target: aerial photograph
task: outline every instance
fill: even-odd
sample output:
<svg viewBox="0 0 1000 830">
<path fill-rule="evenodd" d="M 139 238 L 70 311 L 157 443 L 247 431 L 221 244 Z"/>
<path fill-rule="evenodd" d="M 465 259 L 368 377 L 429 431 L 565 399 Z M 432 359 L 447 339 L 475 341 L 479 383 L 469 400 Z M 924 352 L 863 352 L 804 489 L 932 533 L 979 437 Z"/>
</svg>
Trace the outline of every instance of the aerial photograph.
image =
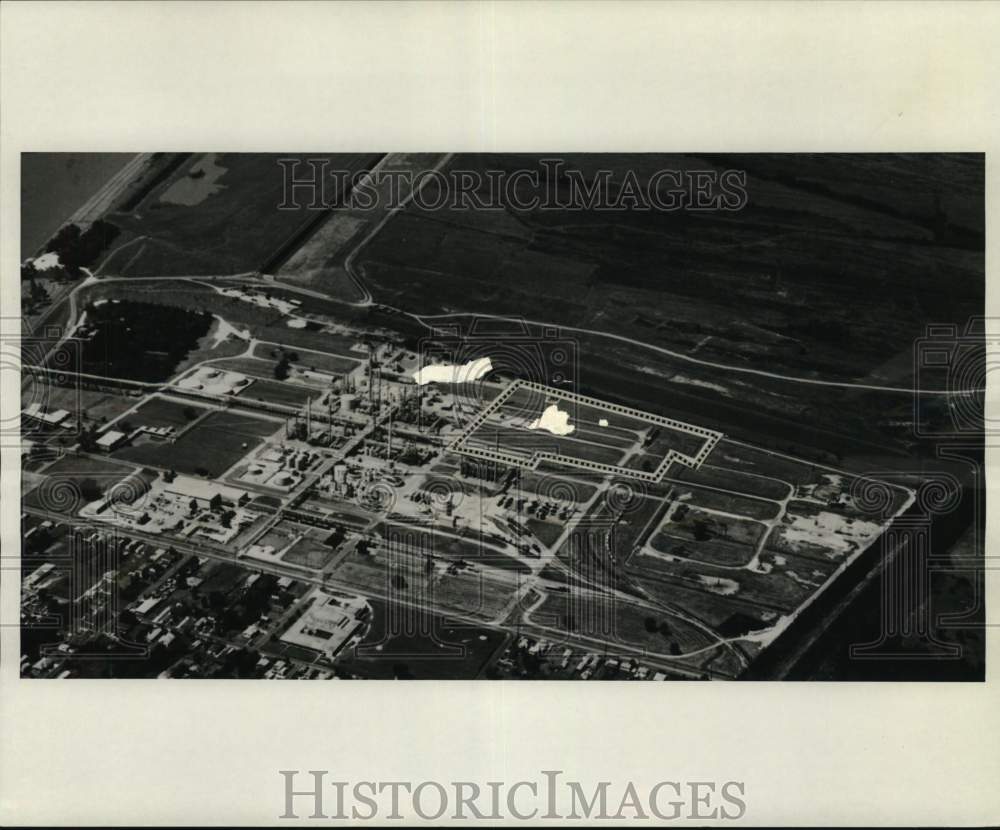
<svg viewBox="0 0 1000 830">
<path fill-rule="evenodd" d="M 983 153 L 580 154 L 146 152 L 21 154 L 21 339 L 3 359 L 20 364 L 21 528 L 20 676 L 24 678 L 258 679 L 980 681 L 984 679 L 985 384 L 992 333 L 985 311 L 984 157 Z"/>
</svg>

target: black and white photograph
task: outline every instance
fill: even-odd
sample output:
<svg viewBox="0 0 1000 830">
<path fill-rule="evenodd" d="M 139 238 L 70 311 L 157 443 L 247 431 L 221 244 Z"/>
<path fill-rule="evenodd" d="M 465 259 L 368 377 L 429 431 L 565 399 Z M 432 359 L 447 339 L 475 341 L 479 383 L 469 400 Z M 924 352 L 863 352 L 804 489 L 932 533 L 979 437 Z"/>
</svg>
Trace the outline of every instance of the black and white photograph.
<svg viewBox="0 0 1000 830">
<path fill-rule="evenodd" d="M 970 0 L 506 0 L 4 1 L 0 23 L 0 827 L 438 827 L 991 827 L 1000 819 L 998 468 L 999 292 L 1000 4 Z"/>
<path fill-rule="evenodd" d="M 984 314 L 984 154 L 967 153 L 835 154 L 264 154 L 154 152 L 139 154 L 22 154 L 22 676 L 47 678 L 130 678 L 688 680 L 983 680 L 983 407 L 989 330 Z"/>
</svg>

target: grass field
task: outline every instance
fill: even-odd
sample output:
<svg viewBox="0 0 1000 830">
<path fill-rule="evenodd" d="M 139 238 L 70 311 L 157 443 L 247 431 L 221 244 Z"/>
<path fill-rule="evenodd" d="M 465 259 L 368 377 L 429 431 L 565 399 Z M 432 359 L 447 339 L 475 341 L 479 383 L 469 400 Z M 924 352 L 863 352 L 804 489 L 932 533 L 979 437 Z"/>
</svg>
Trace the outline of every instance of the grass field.
<svg viewBox="0 0 1000 830">
<path fill-rule="evenodd" d="M 280 427 L 278 422 L 227 412 L 215 412 L 172 443 L 142 439 L 134 445 L 115 451 L 115 457 L 178 472 L 215 478 L 262 443 L 262 439 Z"/>
<path fill-rule="evenodd" d="M 687 501 L 692 505 L 712 510 L 718 510 L 755 519 L 770 519 L 777 516 L 780 508 L 778 504 L 771 502 L 740 495 L 720 492 L 690 485 L 686 483 L 677 483 L 676 493 L 678 498 Z"/>
<path fill-rule="evenodd" d="M 555 543 L 566 527 L 560 522 L 541 521 L 533 518 L 528 518 L 524 522 L 531 532 L 547 547 Z"/>
<path fill-rule="evenodd" d="M 282 561 L 316 570 L 320 570 L 327 566 L 337 553 L 335 549 L 324 544 L 321 539 L 305 536 L 291 547 L 282 557 Z"/>
<path fill-rule="evenodd" d="M 473 573 L 463 570 L 456 574 L 442 573 L 433 584 L 432 595 L 433 602 L 490 620 L 501 611 L 512 596 L 512 586 L 489 578 L 480 572 Z"/>
<path fill-rule="evenodd" d="M 454 310 L 453 282 L 463 280 L 462 311 L 538 318 L 528 310 L 544 308 L 546 322 L 598 328 L 686 352 L 710 335 L 699 354 L 722 363 L 745 363 L 750 355 L 758 367 L 813 372 L 850 379 L 861 377 L 899 353 L 911 353 L 914 338 L 921 335 L 928 315 L 960 323 L 981 312 L 983 283 L 982 156 L 931 154 L 903 158 L 889 154 L 741 155 L 723 157 L 651 154 L 564 156 L 564 164 L 590 182 L 599 168 L 615 170 L 618 187 L 626 168 L 644 182 L 658 170 L 745 170 L 751 202 L 739 212 L 687 213 L 648 211 L 447 211 L 447 215 L 411 204 L 383 228 L 357 259 L 377 300 L 424 315 Z M 543 180 L 552 181 L 535 155 L 456 155 L 454 168 L 504 170 L 534 168 Z M 956 223 L 952 241 L 934 234 L 936 193 L 940 204 L 938 180 L 950 183 L 939 220 Z M 759 309 L 753 324 L 733 325 L 734 316 L 747 307 Z M 954 273 L 954 291 L 943 294 L 938 275 L 943 267 Z M 843 298 L 863 292 L 870 300 L 863 309 L 853 308 Z M 774 245 L 774 227 L 784 229 L 780 245 Z"/>
<path fill-rule="evenodd" d="M 53 384 L 45 384 L 40 401 L 51 410 L 65 409 L 73 413 L 80 413 L 85 422 L 98 422 L 102 419 L 110 420 L 135 403 L 135 399 L 125 395 L 92 390 L 75 386 L 61 386 Z"/>
<path fill-rule="evenodd" d="M 591 498 L 596 490 L 594 477 L 568 470 L 564 467 L 558 467 L 559 472 L 542 472 L 542 464 L 539 469 L 532 471 L 520 470 L 516 484 L 511 488 L 510 493 L 519 497 L 547 499 L 556 498 L 583 504 Z M 553 470 L 558 469 L 553 464 Z"/>
<path fill-rule="evenodd" d="M 73 517 L 90 501 L 95 500 L 135 472 L 135 467 L 96 457 L 67 455 L 48 467 L 40 484 L 30 492 L 23 496 L 24 506 L 54 512 Z M 144 486 L 136 476 L 134 487 L 130 485 L 129 490 L 139 494 L 144 491 Z"/>
<path fill-rule="evenodd" d="M 678 617 L 656 609 L 647 609 L 609 598 L 595 598 L 588 595 L 573 597 L 572 593 L 549 594 L 544 602 L 531 614 L 532 621 L 566 634 L 617 643 L 639 649 L 650 654 L 670 655 L 672 643 L 683 653 L 711 645 L 715 640 L 710 635 Z M 656 627 L 650 630 L 646 620 L 651 620 L 657 625 L 665 623 L 668 629 L 667 635 Z"/>
<path fill-rule="evenodd" d="M 246 387 L 237 395 L 241 399 L 247 399 L 296 406 L 305 404 L 308 400 L 316 398 L 322 393 L 318 390 L 301 385 L 273 380 L 260 379 Z"/>
<path fill-rule="evenodd" d="M 358 353 L 351 353 L 349 349 L 353 342 L 344 338 L 339 345 L 334 339 L 337 335 L 328 335 L 331 341 L 328 347 L 332 353 L 302 349 L 296 350 L 299 358 L 293 366 L 338 374 L 346 373 L 354 369 L 364 357 Z M 252 356 L 268 361 L 266 365 L 270 372 L 277 361 L 279 348 L 273 345 L 262 343 L 257 343 Z"/>
<path fill-rule="evenodd" d="M 356 648 L 345 650 L 336 661 L 337 669 L 366 677 L 387 679 L 397 677 L 432 679 L 436 678 L 471 679 L 477 676 L 490 656 L 506 641 L 508 635 L 495 629 L 450 622 L 446 615 L 430 614 L 424 609 L 415 610 L 398 606 L 391 608 L 383 600 L 371 599 L 370 604 L 375 612 L 369 631 Z M 396 633 L 392 621 L 404 621 Z"/>
<path fill-rule="evenodd" d="M 230 274 L 263 269 L 284 247 L 297 247 L 296 239 L 323 216 L 305 206 L 280 211 L 284 190 L 284 173 L 278 164 L 279 154 L 223 153 L 194 155 L 149 193 L 132 212 L 110 214 L 109 220 L 123 229 L 118 245 L 145 236 L 116 255 L 111 265 L 118 274 L 133 276 L 184 274 Z M 361 170 L 378 158 L 372 155 L 336 154 L 321 156 L 329 161 L 330 169 Z M 197 179 L 190 174 L 198 166 L 208 163 L 212 172 Z M 181 187 L 188 191 L 182 200 L 175 195 Z"/>
<path fill-rule="evenodd" d="M 748 473 L 737 470 L 711 466 L 704 464 L 696 470 L 677 466 L 671 471 L 672 477 L 678 480 L 709 487 L 731 490 L 768 499 L 779 500 L 786 498 L 795 490 L 791 483 Z"/>
<path fill-rule="evenodd" d="M 729 567 L 743 567 L 753 559 L 754 547 L 750 545 L 735 543 L 719 539 L 696 541 L 686 536 L 660 531 L 654 535 L 649 544 L 655 551 L 690 560 Z M 633 565 L 656 571 L 655 557 L 645 555 L 632 560 Z"/>
<path fill-rule="evenodd" d="M 488 420 L 474 431 L 465 441 L 468 447 L 502 451 L 529 458 L 537 452 L 554 454 L 566 457 L 568 463 L 574 460 L 581 460 L 616 466 L 622 458 L 622 450 L 578 440 L 572 436 L 557 436 L 545 430 L 529 430 L 512 428 Z"/>
<path fill-rule="evenodd" d="M 464 561 L 471 565 L 492 567 L 519 573 L 530 573 L 530 568 L 522 560 L 506 554 L 480 543 L 478 538 L 474 536 L 459 538 L 443 533 L 434 533 L 412 525 L 404 525 L 393 522 L 381 522 L 376 529 L 385 538 L 398 539 L 404 550 L 420 553 L 427 552 L 435 556 L 458 561 Z"/>
<path fill-rule="evenodd" d="M 145 401 L 124 419 L 136 426 L 142 425 L 155 428 L 159 427 L 172 426 L 178 429 L 186 426 L 200 416 L 208 412 L 208 408 L 192 403 L 183 403 L 158 396 L 152 396 Z"/>
</svg>

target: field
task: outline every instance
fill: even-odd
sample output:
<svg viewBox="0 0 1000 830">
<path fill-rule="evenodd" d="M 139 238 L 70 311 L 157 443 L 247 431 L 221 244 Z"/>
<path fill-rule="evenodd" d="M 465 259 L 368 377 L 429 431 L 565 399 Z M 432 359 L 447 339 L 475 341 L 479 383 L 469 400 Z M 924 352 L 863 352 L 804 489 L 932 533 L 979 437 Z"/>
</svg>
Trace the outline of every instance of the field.
<svg viewBox="0 0 1000 830">
<path fill-rule="evenodd" d="M 491 619 L 501 613 L 511 598 L 513 589 L 510 583 L 492 579 L 480 572 L 471 572 L 467 570 L 460 570 L 454 573 L 448 572 L 441 574 L 433 584 L 431 595 L 434 603 L 485 619 Z"/>
<path fill-rule="evenodd" d="M 678 473 L 684 480 L 671 478 L 633 488 L 631 497 L 621 487 L 627 480 L 618 478 L 575 527 L 558 551 L 559 560 L 588 585 L 613 587 L 704 624 L 697 636 L 740 637 L 772 628 L 781 617 L 797 614 L 805 603 L 828 585 L 839 565 L 873 543 L 884 529 L 886 518 L 904 508 L 909 494 L 899 486 L 867 482 L 885 497 L 871 508 L 855 501 L 854 495 L 861 483 L 849 474 L 723 441 L 708 456 L 712 464 Z M 653 648 L 657 637 L 627 620 L 618 620 L 629 641 Z M 710 652 L 713 670 L 729 672 L 736 656 Z M 558 601 L 551 598 L 538 608 L 538 613 L 556 608 L 555 616 L 565 628 L 568 610 L 558 611 Z M 753 640 L 739 644 L 746 657 L 753 657 L 761 645 Z"/>
<path fill-rule="evenodd" d="M 607 598 L 580 597 L 574 600 L 571 593 L 548 596 L 530 615 L 531 622 L 570 636 L 622 644 L 648 654 L 669 656 L 676 651 L 676 656 L 712 645 L 716 640 L 712 635 L 678 617 L 667 614 L 654 608 L 646 608 Z M 652 619 L 657 626 L 646 625 L 646 619 Z"/>
<path fill-rule="evenodd" d="M 256 270 L 267 271 L 287 247 L 293 251 L 325 215 L 305 207 L 279 210 L 284 190 L 284 173 L 277 160 L 284 156 L 264 154 L 214 153 L 189 156 L 174 172 L 150 191 L 139 203 L 109 216 L 108 220 L 123 230 L 114 253 L 104 269 L 126 276 L 209 274 L 232 274 Z M 378 159 L 373 155 L 326 155 L 330 170 L 362 170 Z"/>
<path fill-rule="evenodd" d="M 176 401 L 155 395 L 148 398 L 123 419 L 135 426 L 143 425 L 154 428 L 171 426 L 178 430 L 186 426 L 200 416 L 210 412 L 208 408 L 195 404 Z"/>
<path fill-rule="evenodd" d="M 315 570 L 322 570 L 339 554 L 339 550 L 325 544 L 324 539 L 329 535 L 329 531 L 322 531 L 317 528 L 311 528 L 303 526 L 296 526 L 303 535 L 282 557 L 281 561 Z"/>
<path fill-rule="evenodd" d="M 270 380 L 261 379 L 255 381 L 240 392 L 238 396 L 241 399 L 248 399 L 294 406 L 304 405 L 308 400 L 316 398 L 322 393 L 318 390 L 301 385 Z"/>
<path fill-rule="evenodd" d="M 68 516 L 75 516 L 86 504 L 99 498 L 128 477 L 135 471 L 135 467 L 95 457 L 68 455 L 56 461 L 45 470 L 43 479 L 37 488 L 24 495 L 23 502 L 25 506 L 59 513 Z M 131 483 L 120 490 L 122 494 L 140 495 L 145 489 L 138 478 L 133 478 Z"/>
<path fill-rule="evenodd" d="M 658 481 L 678 463 L 697 466 L 710 454 L 720 436 L 718 432 L 568 392 L 518 378 L 511 382 L 479 412 L 449 448 L 453 451 L 525 467 L 538 467 L 540 462 L 610 474 L 621 473 L 648 481 Z M 554 412 L 565 420 L 562 433 L 541 423 L 542 414 Z M 641 458 L 630 458 L 630 454 L 641 446 L 648 455 Z M 611 428 L 612 420 L 616 425 L 605 441 L 602 430 Z"/>
<path fill-rule="evenodd" d="M 385 521 L 376 526 L 375 530 L 387 540 L 387 544 L 407 553 L 423 554 L 428 553 L 434 556 L 479 566 L 487 566 L 525 574 L 530 572 L 529 567 L 512 553 L 508 555 L 484 544 L 480 540 L 478 534 L 471 533 L 458 539 L 448 533 L 436 532 L 412 525 L 406 525 L 393 521 Z"/>
<path fill-rule="evenodd" d="M 261 444 L 263 438 L 275 432 L 280 426 L 279 422 L 226 412 L 215 412 L 174 441 L 166 442 L 153 439 L 139 439 L 136 444 L 115 451 L 114 457 L 188 474 L 217 478 L 245 455 Z"/>
<path fill-rule="evenodd" d="M 835 154 L 789 159 L 780 155 L 600 155 L 565 156 L 564 165 L 589 181 L 600 168 L 619 172 L 611 178 L 620 188 L 622 171 L 628 169 L 644 183 L 658 170 L 745 170 L 751 200 L 735 222 L 725 211 L 702 213 L 643 211 L 447 211 L 447 221 L 437 212 L 411 204 L 364 248 L 357 261 L 377 300 L 424 315 L 455 311 L 516 316 L 544 307 L 545 322 L 596 328 L 684 352 L 698 347 L 700 357 L 722 363 L 743 364 L 749 358 L 762 368 L 853 379 L 864 376 L 896 355 L 909 354 L 928 317 L 960 323 L 981 311 L 983 260 L 982 157 L 935 154 L 911 156 Z M 550 178 L 535 156 L 457 155 L 451 163 L 456 169 L 535 170 L 543 181 Z M 552 181 L 566 204 L 572 201 L 565 178 Z M 870 301 L 860 310 L 843 301 L 863 292 Z M 945 291 L 938 276 L 944 267 L 955 277 Z M 754 321 L 735 319 L 746 308 L 755 308 Z M 464 286 L 459 304 L 451 288 L 459 278 Z M 953 229 L 948 239 L 939 230 L 943 221 Z M 526 183 L 525 199 L 537 193 Z M 897 175 L 902 164 L 911 175 Z M 934 181 L 950 182 L 943 191 Z"/>
<path fill-rule="evenodd" d="M 318 371 L 336 374 L 342 374 L 352 371 L 361 361 L 363 356 L 356 352 L 349 352 L 350 345 L 346 340 L 340 345 L 331 339 L 336 335 L 329 335 L 331 341 L 328 347 L 332 353 L 302 349 L 297 351 L 298 359 L 292 368 L 306 368 Z M 269 362 L 257 364 L 266 368 L 269 374 L 273 370 L 279 351 L 277 347 L 269 344 L 258 343 L 255 347 L 253 354 L 255 358 L 260 358 Z"/>
<path fill-rule="evenodd" d="M 135 403 L 135 399 L 126 395 L 83 388 L 46 383 L 40 392 L 39 399 L 50 411 L 64 409 L 81 415 L 85 424 L 99 422 L 103 419 L 110 420 Z M 24 400 L 23 407 L 29 402 Z"/>
<path fill-rule="evenodd" d="M 366 635 L 356 647 L 346 650 L 337 658 L 336 665 L 340 671 L 365 677 L 386 679 L 397 678 L 430 679 L 445 677 L 455 679 L 471 679 L 477 676 L 490 656 L 506 641 L 508 635 L 495 629 L 450 621 L 445 615 L 430 614 L 424 609 L 412 609 L 407 606 L 394 606 L 374 598 L 370 603 L 374 610 L 374 618 Z"/>
</svg>

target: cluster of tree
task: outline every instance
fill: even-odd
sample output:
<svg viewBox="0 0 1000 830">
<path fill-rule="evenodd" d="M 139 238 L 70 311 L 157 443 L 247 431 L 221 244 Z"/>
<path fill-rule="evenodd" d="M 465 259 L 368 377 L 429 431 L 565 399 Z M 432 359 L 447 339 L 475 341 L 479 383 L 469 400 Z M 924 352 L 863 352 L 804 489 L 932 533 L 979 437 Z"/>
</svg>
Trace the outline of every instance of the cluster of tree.
<svg viewBox="0 0 1000 830">
<path fill-rule="evenodd" d="M 46 247 L 46 252 L 53 252 L 58 254 L 60 262 L 70 276 L 78 276 L 80 269 L 94 264 L 100 255 L 121 230 L 107 221 L 97 220 L 85 232 L 73 224 L 64 225 Z"/>
<path fill-rule="evenodd" d="M 260 658 L 260 654 L 255 649 L 242 648 L 227 653 L 220 668 L 220 675 L 225 677 L 252 678 L 256 673 L 256 665 Z"/>
<path fill-rule="evenodd" d="M 228 632 L 242 630 L 252 623 L 257 622 L 270 608 L 270 597 L 276 587 L 277 579 L 270 575 L 265 574 L 258 577 L 254 584 L 245 590 L 239 598 L 221 613 L 219 617 L 219 622 L 221 629 Z"/>
<path fill-rule="evenodd" d="M 38 526 L 34 533 L 25 540 L 24 552 L 29 555 L 44 552 L 54 540 L 50 529 L 40 526 Z"/>
<path fill-rule="evenodd" d="M 80 449 L 86 452 L 95 452 L 97 449 L 97 441 L 99 434 L 99 425 L 95 424 L 88 428 L 81 430 L 78 441 Z"/>
<path fill-rule="evenodd" d="M 694 522 L 693 531 L 694 538 L 699 541 L 705 541 L 711 538 L 713 534 L 710 529 L 709 523 L 701 519 L 699 519 Z"/>
<path fill-rule="evenodd" d="M 37 305 L 47 303 L 50 299 L 48 292 L 38 283 L 33 274 L 26 278 L 24 275 L 25 266 L 22 266 L 22 279 L 28 279 L 29 283 L 29 291 L 26 299 L 32 304 Z M 28 266 L 34 271 L 34 267 L 29 262 Z"/>
<path fill-rule="evenodd" d="M 288 356 L 285 354 L 282 355 L 274 366 L 273 375 L 278 380 L 284 380 L 288 378 L 290 364 Z"/>
<path fill-rule="evenodd" d="M 669 636 L 671 632 L 665 621 L 658 621 L 652 617 L 646 617 L 644 621 L 644 626 L 647 632 L 654 633 L 658 631 L 664 636 Z"/>
</svg>

